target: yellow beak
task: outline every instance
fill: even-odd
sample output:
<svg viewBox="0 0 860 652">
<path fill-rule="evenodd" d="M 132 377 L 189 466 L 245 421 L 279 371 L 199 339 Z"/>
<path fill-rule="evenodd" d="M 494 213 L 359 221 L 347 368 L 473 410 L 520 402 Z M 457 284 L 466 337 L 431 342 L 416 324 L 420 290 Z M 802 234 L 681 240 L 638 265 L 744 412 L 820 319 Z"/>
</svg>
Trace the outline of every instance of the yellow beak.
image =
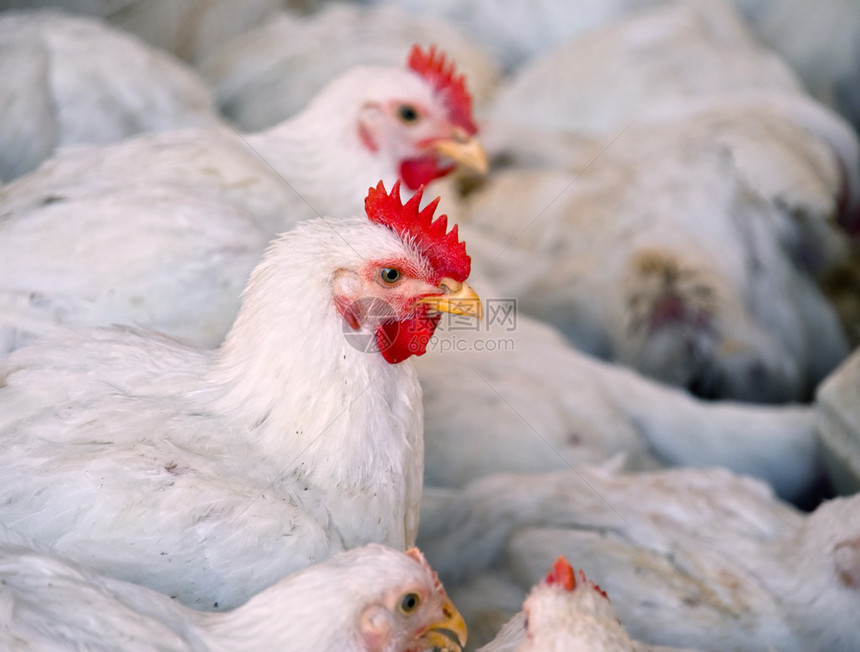
<svg viewBox="0 0 860 652">
<path fill-rule="evenodd" d="M 464 619 L 450 600 L 446 600 L 442 606 L 444 618 L 432 624 L 423 638 L 429 648 L 443 652 L 461 652 L 467 641 L 467 628 Z"/>
<path fill-rule="evenodd" d="M 417 303 L 425 303 L 431 306 L 436 312 L 443 312 L 475 318 L 480 321 L 483 317 L 483 309 L 481 301 L 477 293 L 465 282 L 461 283 L 451 278 L 446 277 L 441 280 L 439 286 L 443 294 L 424 297 Z"/>
<path fill-rule="evenodd" d="M 451 159 L 461 166 L 482 176 L 486 175 L 489 167 L 487 155 L 479 141 L 457 126 L 451 139 L 441 139 L 433 142 L 432 147 L 439 154 Z"/>
</svg>

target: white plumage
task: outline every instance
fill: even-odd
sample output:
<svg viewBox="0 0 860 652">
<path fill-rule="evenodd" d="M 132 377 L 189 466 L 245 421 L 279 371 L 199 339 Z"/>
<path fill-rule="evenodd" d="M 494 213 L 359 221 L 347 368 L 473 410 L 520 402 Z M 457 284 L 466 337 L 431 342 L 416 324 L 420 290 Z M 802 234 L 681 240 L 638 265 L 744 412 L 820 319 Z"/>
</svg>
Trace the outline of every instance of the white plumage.
<svg viewBox="0 0 860 652">
<path fill-rule="evenodd" d="M 703 467 L 718 465 L 765 480 L 784 499 L 802 503 L 817 502 L 824 469 L 817 450 L 816 409 L 805 405 L 768 406 L 700 400 L 679 389 L 652 381 L 628 368 L 595 359 L 573 348 L 556 329 L 520 313 L 503 320 L 496 312 L 492 327 L 452 330 L 445 320 L 435 334 L 435 346 L 415 362 L 422 388 L 425 411 L 425 482 L 431 486 L 461 487 L 479 477 L 498 472 L 538 473 L 621 458 L 626 469 L 647 470 L 664 465 Z M 491 311 L 506 308 L 498 293 L 476 282 Z"/>
<path fill-rule="evenodd" d="M 561 135 L 600 139 L 593 154 L 598 154 L 605 140 L 619 134 L 629 122 L 645 120 L 676 112 L 693 103 L 704 104 L 751 92 L 801 94 L 802 83 L 781 59 L 758 43 L 731 6 L 719 0 L 712 2 L 660 2 L 619 18 L 536 56 L 503 80 L 484 120 L 489 147 L 495 154 L 519 158 L 576 157 L 578 148 L 556 144 Z"/>
<path fill-rule="evenodd" d="M 0 105 L 4 114 L 0 124 L 0 179 L 10 180 L 34 169 L 58 149 L 77 144 L 113 142 L 143 132 L 196 127 L 215 128 L 223 121 L 215 111 L 212 92 L 193 70 L 174 57 L 96 19 L 67 15 L 54 11 L 0 12 L 0 76 L 5 81 L 0 87 Z"/>
<path fill-rule="evenodd" d="M 860 123 L 860 99 L 855 82 L 860 59 L 860 6 L 852 0 L 825 0 L 812 5 L 799 0 L 735 0 L 735 4 L 742 11 L 759 38 L 783 57 L 796 71 L 811 94 L 836 109 L 857 127 Z"/>
<path fill-rule="evenodd" d="M 348 551 L 287 577 L 227 613 L 205 613 L 186 608 L 162 594 L 96 573 L 86 567 L 18 545 L 6 530 L 0 548 L 0 644 L 6 649 L 84 649 L 92 651 L 224 652 L 237 649 L 264 652 L 277 648 L 297 652 L 341 651 L 346 652 L 404 652 L 444 645 L 452 652 L 465 642 L 465 625 L 421 553 L 414 549 L 404 553 L 372 544 Z M 450 631 L 458 640 L 439 630 Z"/>
<path fill-rule="evenodd" d="M 492 175 L 487 185 L 470 196 L 458 214 L 458 222 L 468 229 L 477 271 L 508 297 L 518 297 L 521 310 L 556 324 L 580 349 L 633 367 L 645 374 L 708 397 L 758 401 L 807 400 L 814 386 L 847 354 L 848 344 L 836 314 L 815 284 L 810 272 L 835 264 L 845 252 L 844 239 L 832 221 L 843 184 L 839 161 L 825 144 L 775 111 L 751 105 L 697 112 L 675 120 L 629 127 L 583 170 L 514 168 Z"/>
<path fill-rule="evenodd" d="M 842 495 L 850 495 L 860 491 L 860 350 L 856 349 L 851 356 L 817 388 L 816 401 L 819 440 L 822 456 L 835 489 Z"/>
<path fill-rule="evenodd" d="M 3 7 L 13 9 L 44 7 L 60 8 L 64 11 L 102 18 L 125 31 L 132 33 L 158 48 L 172 53 L 186 60 L 193 62 L 205 56 L 210 50 L 216 50 L 232 37 L 266 20 L 268 16 L 282 7 L 283 0 L 245 0 L 239 12 L 233 0 L 189 0 L 177 3 L 172 0 L 3 0 Z"/>
</svg>

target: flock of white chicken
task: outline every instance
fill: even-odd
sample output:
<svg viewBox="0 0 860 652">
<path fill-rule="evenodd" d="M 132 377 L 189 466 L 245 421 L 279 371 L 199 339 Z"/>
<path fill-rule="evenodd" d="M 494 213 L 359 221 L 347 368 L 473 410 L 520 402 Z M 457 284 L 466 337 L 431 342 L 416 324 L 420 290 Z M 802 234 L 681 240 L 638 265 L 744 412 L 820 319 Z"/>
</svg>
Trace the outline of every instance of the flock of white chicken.
<svg viewBox="0 0 860 652">
<path fill-rule="evenodd" d="M 322 0 L 0 0 L 0 439 L 0 649 L 454 652 L 860 650 L 860 422 L 856 345 L 860 344 L 860 139 L 860 5 L 854 0 L 371 0 L 342 3 Z"/>
</svg>

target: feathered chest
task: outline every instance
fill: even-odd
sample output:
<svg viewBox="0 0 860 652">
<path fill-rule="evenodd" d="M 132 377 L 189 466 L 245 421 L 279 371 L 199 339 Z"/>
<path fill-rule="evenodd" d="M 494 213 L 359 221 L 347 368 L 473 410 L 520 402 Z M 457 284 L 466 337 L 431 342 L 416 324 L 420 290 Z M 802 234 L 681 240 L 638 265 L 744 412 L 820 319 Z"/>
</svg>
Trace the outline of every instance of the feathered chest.
<svg viewBox="0 0 860 652">
<path fill-rule="evenodd" d="M 382 258 L 400 260 L 407 253 L 388 229 L 359 230 L 357 222 L 344 220 L 336 224 L 318 223 L 301 228 L 274 242 L 269 254 L 252 275 L 239 317 L 219 352 L 219 359 L 207 380 L 223 394 L 213 402 L 230 419 L 273 474 L 272 482 L 286 477 L 299 484 L 300 496 L 309 492 L 322 497 L 336 528 L 347 541 L 355 536 L 395 544 L 404 541 L 404 514 L 414 512 L 407 529 L 417 526 L 417 510 L 423 466 L 423 420 L 420 386 L 410 361 L 391 365 L 376 347 L 374 315 L 358 330 L 337 311 L 334 295 L 345 290 L 333 280 L 344 270 L 363 270 L 371 255 L 355 255 L 354 247 L 361 251 L 386 251 Z M 359 293 L 375 291 L 375 284 L 357 272 L 348 275 Z M 298 245 L 301 234 L 320 240 L 319 252 Z M 383 536 L 362 537 L 365 525 Z M 388 534 L 396 527 L 401 532 L 394 540 Z M 278 262 L 282 258 L 290 261 L 289 269 Z"/>
<path fill-rule="evenodd" d="M 415 528 L 423 471 L 423 415 L 420 386 L 411 363 L 390 365 L 377 352 L 362 352 L 345 346 L 343 351 L 326 359 L 335 361 L 316 367 L 317 375 L 329 382 L 308 382 L 307 376 L 282 379 L 279 395 L 255 407 L 252 399 L 245 405 L 254 411 L 243 416 L 256 455 L 264 460 L 274 486 L 300 498 L 309 496 L 328 513 L 332 527 L 339 532 L 347 547 L 375 540 L 401 548 L 409 537 L 403 531 Z"/>
</svg>

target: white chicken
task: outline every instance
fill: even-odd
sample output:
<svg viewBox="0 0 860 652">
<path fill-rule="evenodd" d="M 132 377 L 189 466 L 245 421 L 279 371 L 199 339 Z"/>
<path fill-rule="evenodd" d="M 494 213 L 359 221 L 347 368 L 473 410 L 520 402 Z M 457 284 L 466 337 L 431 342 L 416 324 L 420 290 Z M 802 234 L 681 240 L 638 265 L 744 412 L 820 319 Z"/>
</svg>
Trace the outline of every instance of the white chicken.
<svg viewBox="0 0 860 652">
<path fill-rule="evenodd" d="M 527 162 L 570 162 L 582 169 L 594 161 L 610 141 L 632 124 L 659 121 L 673 122 L 695 113 L 704 124 L 687 125 L 691 131 L 703 129 L 736 157 L 739 172 L 755 181 L 754 185 L 800 221 L 856 214 L 860 209 L 860 175 L 857 137 L 849 123 L 806 94 L 800 81 L 783 60 L 759 44 L 730 5 L 721 2 L 670 2 L 632 15 L 557 48 L 518 70 L 502 85 L 483 123 L 485 141 L 494 156 Z M 781 165 L 785 158 L 806 157 L 813 170 Z M 819 188 L 811 206 L 808 201 L 811 190 Z M 825 149 L 821 164 L 822 154 L 809 154 L 812 149 Z M 814 173 L 822 167 L 822 179 Z"/>
<path fill-rule="evenodd" d="M 266 129 L 294 115 L 331 79 L 357 65 L 397 65 L 402 59 L 402 53 L 416 43 L 428 48 L 432 43 L 446 52 L 469 81 L 469 89 L 477 110 L 486 105 L 497 83 L 499 72 L 492 58 L 447 21 L 420 16 L 392 6 L 374 7 L 335 2 L 308 16 L 284 11 L 268 18 L 265 23 L 225 43 L 197 65 L 201 73 L 214 90 L 220 109 L 244 130 Z"/>
<path fill-rule="evenodd" d="M 506 70 L 513 70 L 537 54 L 633 11 L 661 2 L 661 0 L 580 0 L 574 4 L 564 0 L 509 0 L 503 4 L 490 0 L 476 0 L 466 3 L 455 0 L 438 0 L 430 3 L 425 0 L 375 0 L 383 4 L 395 4 L 414 14 L 427 14 L 448 19 L 493 55 Z"/>
<path fill-rule="evenodd" d="M 849 495 L 860 492 L 860 349 L 855 349 L 852 355 L 817 388 L 816 399 L 819 438 L 823 458 L 835 488 L 840 494 Z"/>
<path fill-rule="evenodd" d="M 65 556 L 103 572 L 168 593 L 187 605 L 205 609 L 234 607 L 290 572 L 349 548 L 373 541 L 401 549 L 414 542 L 422 484 L 423 442 L 421 391 L 411 363 L 397 364 L 424 351 L 442 312 L 479 315 L 480 300 L 466 283 L 470 261 L 454 229 L 447 234 L 445 217 L 433 220 L 434 202 L 419 212 L 420 193 L 401 206 L 398 183 L 388 195 L 381 184 L 367 195 L 367 218 L 309 221 L 274 241 L 249 281 L 236 322 L 218 351 L 195 349 L 156 334 L 119 327 L 63 332 L 8 356 L 0 367 L 0 433 L 3 439 L 0 521 Z"/>
<path fill-rule="evenodd" d="M 760 39 L 780 54 L 797 72 L 810 92 L 822 101 L 832 106 L 853 123 L 856 127 L 860 127 L 860 97 L 856 82 L 857 70 L 860 65 L 860 5 L 852 0 L 823 0 L 812 5 L 801 0 L 734 0 Z"/>
<path fill-rule="evenodd" d="M 826 217 L 835 210 L 842 182 L 839 163 L 826 146 L 766 108 L 747 107 L 747 111 L 705 110 L 668 122 L 631 126 L 585 169 L 512 169 L 498 173 L 460 209 L 456 219 L 468 231 L 477 277 L 485 276 L 504 296 L 519 298 L 519 309 L 557 325 L 583 351 L 632 366 L 646 375 L 688 389 L 701 396 L 763 402 L 808 400 L 815 385 L 845 357 L 849 347 L 836 313 L 812 280 L 808 268 L 825 266 L 839 258 L 843 239 Z"/>
<path fill-rule="evenodd" d="M 486 144 L 494 156 L 527 161 L 578 157 L 576 146 L 557 145 L 560 136 L 601 139 L 592 155 L 602 150 L 604 138 L 616 135 L 631 121 L 658 117 L 692 103 L 710 102 L 739 94 L 769 92 L 802 93 L 802 84 L 781 59 L 758 43 L 731 6 L 721 0 L 704 3 L 694 2 L 663 2 L 620 18 L 533 58 L 504 79 L 482 121 Z"/>
<path fill-rule="evenodd" d="M 582 468 L 538 475 L 501 474 L 478 480 L 462 490 L 436 496 L 423 507 L 419 544 L 470 626 L 470 639 L 479 642 L 493 638 L 486 624 L 503 622 L 520 609 L 512 600 L 514 587 L 518 587 L 521 601 L 559 554 L 576 559 L 607 591 L 629 636 L 654 645 L 685 646 L 707 650 L 757 651 L 770 648 L 788 652 L 816 650 L 847 652 L 860 649 L 860 637 L 854 617 L 860 604 L 860 496 L 827 501 L 809 515 L 775 499 L 769 488 L 750 478 L 735 476 L 724 470 L 680 469 L 638 474 L 617 473 L 610 469 Z"/>
<path fill-rule="evenodd" d="M 523 611 L 509 621 L 494 640 L 480 648 L 478 652 L 668 652 L 678 648 L 653 647 L 632 640 L 622 626 L 605 591 L 586 577 L 581 569 L 578 575 L 563 554 L 556 561 L 546 578 L 533 588 L 523 604 Z"/>
<path fill-rule="evenodd" d="M 458 652 L 467 639 L 465 624 L 422 554 L 415 548 L 402 552 L 374 544 L 356 548 L 292 574 L 228 613 L 206 613 L 190 609 L 153 590 L 105 576 L 69 561 L 4 541 L 0 547 L 0 645 L 5 649 L 85 649 L 91 652 L 123 650 L 130 652 L 226 652 L 240 649 L 255 652 L 283 649 L 292 652 L 417 652 L 431 649 Z"/>
<path fill-rule="evenodd" d="M 108 146 L 72 148 L 49 160 L 35 172 L 0 189 L 0 340 L 7 352 L 38 337 L 60 323 L 92 325 L 127 324 L 141 325 L 209 346 L 220 344 L 238 309 L 239 292 L 271 236 L 313 216 L 358 214 L 368 187 L 380 180 L 400 178 L 412 190 L 452 170 L 457 161 L 482 168 L 487 162 L 477 141 L 466 82 L 439 51 L 413 48 L 406 68 L 359 67 L 330 83 L 302 113 L 268 131 L 246 136 L 222 130 L 186 130 L 146 135 Z"/>
<path fill-rule="evenodd" d="M 112 142 L 141 132 L 196 127 L 216 127 L 222 122 L 214 107 L 212 92 L 193 70 L 183 63 L 130 35 L 94 19 L 66 15 L 56 11 L 0 12 L 0 122 L 0 179 L 10 180 L 34 169 L 59 148 L 75 144 Z"/>
<path fill-rule="evenodd" d="M 445 315 L 432 339 L 426 355 L 415 361 L 425 406 L 425 486 L 461 487 L 479 477 L 498 472 L 537 472 L 558 470 L 622 458 L 625 469 L 646 470 L 666 466 L 723 467 L 765 480 L 781 497 L 801 505 L 817 504 L 827 487 L 816 434 L 816 407 L 804 405 L 769 406 L 697 399 L 681 389 L 655 382 L 625 367 L 596 359 L 573 348 L 556 329 L 516 311 L 516 303 L 506 300 L 478 280 L 474 285 L 486 302 L 486 319 L 480 325 Z"/>
<path fill-rule="evenodd" d="M 191 62 L 222 46 L 224 42 L 250 28 L 259 24 L 283 5 L 284 0 L 245 0 L 240 7 L 232 0 L 186 0 L 182 2 L 166 0 L 3 0 L 0 4 L 4 9 L 24 9 L 36 7 L 56 7 L 64 11 L 99 17 L 114 24 L 123 30 L 133 33 L 160 49 L 165 50 Z M 108 59 L 111 53 L 107 52 L 102 55 Z"/>
</svg>

